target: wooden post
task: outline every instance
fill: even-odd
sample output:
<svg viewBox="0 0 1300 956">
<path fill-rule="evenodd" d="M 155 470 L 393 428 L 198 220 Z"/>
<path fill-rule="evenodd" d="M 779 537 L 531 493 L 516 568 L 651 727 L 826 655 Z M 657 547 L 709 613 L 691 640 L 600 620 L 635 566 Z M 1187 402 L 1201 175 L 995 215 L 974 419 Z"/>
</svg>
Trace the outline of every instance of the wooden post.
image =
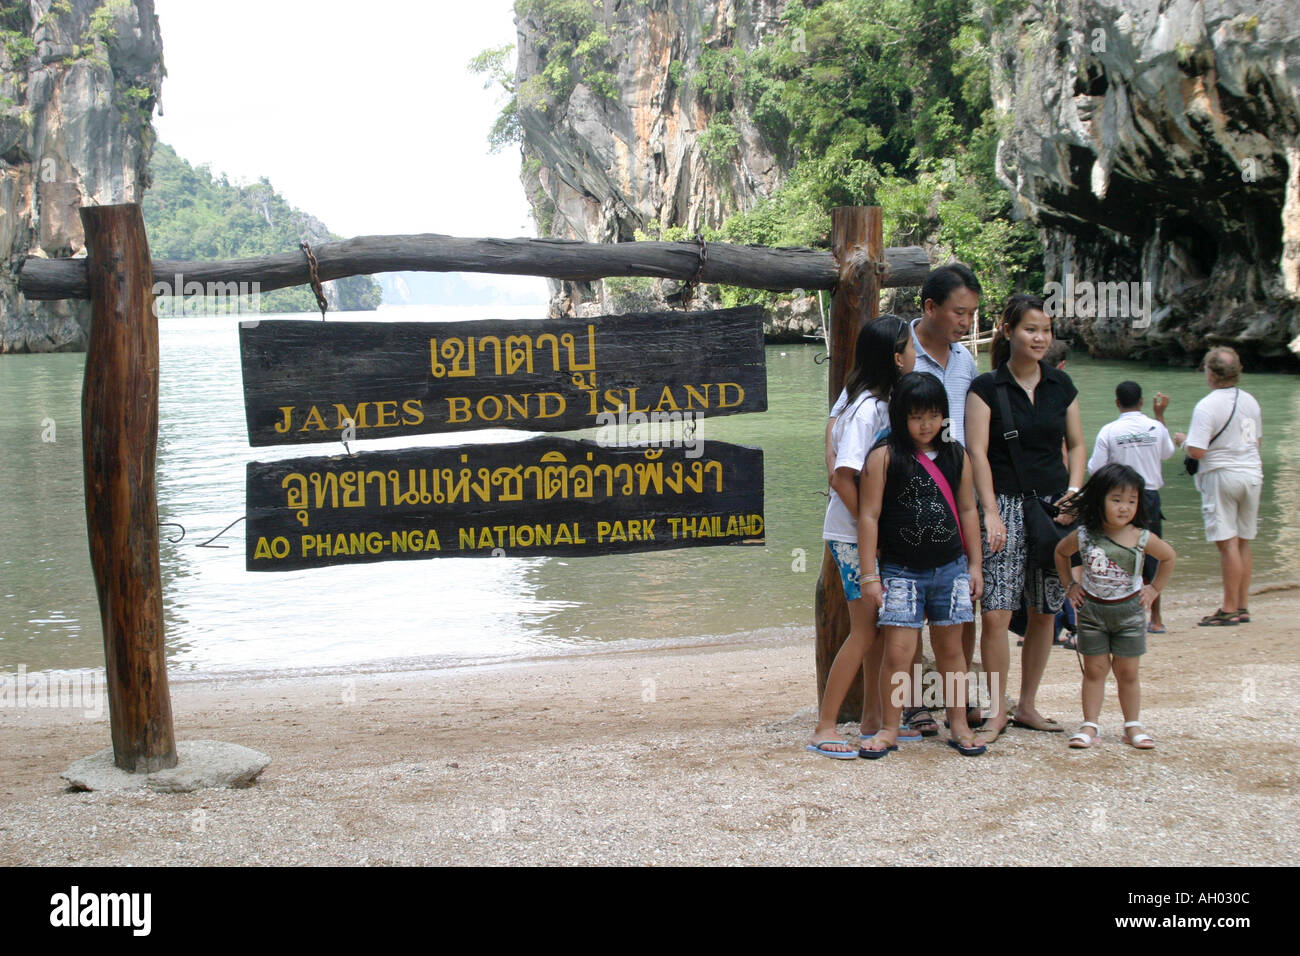
<svg viewBox="0 0 1300 956">
<path fill-rule="evenodd" d="M 830 354 L 828 381 L 829 405 L 834 404 L 852 367 L 857 334 L 861 326 L 877 316 L 885 266 L 881 207 L 838 207 L 832 210 L 832 252 L 838 267 L 839 275 L 833 298 L 828 346 Z M 831 664 L 849 632 L 849 617 L 841 580 L 829 548 L 825 546 L 815 596 L 817 695 L 820 703 Z M 859 719 L 862 708 L 863 684 L 855 683 L 846 696 L 837 719 L 842 722 Z"/>
<path fill-rule="evenodd" d="M 142 773 L 176 766 L 177 758 L 166 669 L 155 477 L 158 418 L 159 350 L 157 319 L 153 309 L 151 261 L 140 206 L 131 204 L 81 208 L 86 240 L 92 321 L 85 367 L 82 402 L 86 513 L 90 555 L 100 605 L 106 661 L 111 731 L 116 766 L 128 772 Z"/>
</svg>

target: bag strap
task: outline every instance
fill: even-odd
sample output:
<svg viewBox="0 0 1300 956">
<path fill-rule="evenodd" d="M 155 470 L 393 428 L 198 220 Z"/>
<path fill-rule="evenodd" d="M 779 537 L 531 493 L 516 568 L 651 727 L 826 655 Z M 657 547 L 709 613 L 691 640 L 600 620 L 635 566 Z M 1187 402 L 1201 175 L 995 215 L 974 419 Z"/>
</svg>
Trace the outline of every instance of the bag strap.
<svg viewBox="0 0 1300 956">
<path fill-rule="evenodd" d="M 1106 539 L 1116 546 L 1135 555 L 1135 566 L 1132 573 L 1138 575 L 1142 574 L 1146 547 L 1151 533 L 1149 529 L 1141 529 L 1137 542 L 1132 548 L 1125 547 L 1106 534 Z M 1080 550 L 1082 550 L 1086 532 L 1081 523 L 1079 529 Z"/>
<path fill-rule="evenodd" d="M 1237 387 L 1230 416 L 1225 422 L 1224 426 L 1220 428 L 1210 440 L 1208 444 L 1212 444 L 1214 440 L 1221 436 L 1234 416 L 1239 396 L 1240 389 Z"/>
<path fill-rule="evenodd" d="M 964 552 L 966 548 L 966 541 L 950 484 L 936 464 L 926 454 L 919 452 L 914 452 L 916 459 L 928 473 L 938 487 L 948 506 L 954 518 Z"/>
<path fill-rule="evenodd" d="M 1008 395 L 1009 385 L 1000 381 L 996 386 L 1001 421 L 1004 429 L 1003 436 L 1010 448 L 1013 470 L 1016 476 L 1022 500 L 1031 494 L 1037 497 L 1036 491 L 1026 492 L 1025 482 L 1020 463 L 1025 457 L 1019 441 L 1019 435 L 1011 410 Z"/>
</svg>

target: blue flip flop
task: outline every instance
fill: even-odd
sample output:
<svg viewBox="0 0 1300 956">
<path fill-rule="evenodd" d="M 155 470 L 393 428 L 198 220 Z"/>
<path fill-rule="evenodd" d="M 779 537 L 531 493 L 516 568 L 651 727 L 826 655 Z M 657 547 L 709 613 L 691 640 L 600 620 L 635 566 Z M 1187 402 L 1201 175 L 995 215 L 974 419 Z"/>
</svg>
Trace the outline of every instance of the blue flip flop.
<svg viewBox="0 0 1300 956">
<path fill-rule="evenodd" d="M 963 746 L 957 739 L 949 738 L 947 744 L 964 756 L 976 756 L 984 754 L 987 749 L 986 745 L 972 746 Z"/>
<path fill-rule="evenodd" d="M 826 744 L 835 743 L 847 746 L 852 746 L 845 741 L 838 739 L 831 739 L 817 742 L 816 744 L 808 744 L 805 749 L 823 756 L 835 759 L 856 759 L 857 755 L 852 750 L 842 751 L 834 751 L 822 749 Z"/>
</svg>

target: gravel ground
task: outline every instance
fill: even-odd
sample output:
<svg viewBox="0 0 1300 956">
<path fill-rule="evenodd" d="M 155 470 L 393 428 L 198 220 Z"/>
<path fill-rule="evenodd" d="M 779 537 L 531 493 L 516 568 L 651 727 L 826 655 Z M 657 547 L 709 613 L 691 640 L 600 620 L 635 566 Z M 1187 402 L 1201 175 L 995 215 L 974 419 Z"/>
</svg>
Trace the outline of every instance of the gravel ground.
<svg viewBox="0 0 1300 956">
<path fill-rule="evenodd" d="M 181 794 L 72 792 L 57 776 L 72 762 L 109 744 L 107 717 L 85 719 L 78 710 L 0 708 L 0 864 L 60 865 L 283 864 L 772 864 L 1281 865 L 1295 862 L 1298 662 L 1291 623 L 1300 616 L 1300 591 L 1252 597 L 1253 624 L 1235 628 L 1196 628 L 1199 606 L 1167 607 L 1170 633 L 1153 638 L 1143 665 L 1144 719 L 1158 749 L 1141 753 L 1118 742 L 1121 720 L 1112 682 L 1107 689 L 1102 747 L 1069 752 L 1063 735 L 1013 730 L 977 759 L 962 758 L 935 737 L 876 761 L 831 761 L 802 750 L 814 723 L 813 637 L 652 652 L 614 652 L 488 668 L 285 679 L 189 680 L 172 685 L 178 737 L 236 742 L 270 754 L 274 760 L 252 789 Z M 1074 653 L 1053 650 L 1039 708 L 1073 730 L 1078 716 L 1079 673 Z M 1018 652 L 1013 646 L 1013 689 L 1018 680 Z"/>
</svg>

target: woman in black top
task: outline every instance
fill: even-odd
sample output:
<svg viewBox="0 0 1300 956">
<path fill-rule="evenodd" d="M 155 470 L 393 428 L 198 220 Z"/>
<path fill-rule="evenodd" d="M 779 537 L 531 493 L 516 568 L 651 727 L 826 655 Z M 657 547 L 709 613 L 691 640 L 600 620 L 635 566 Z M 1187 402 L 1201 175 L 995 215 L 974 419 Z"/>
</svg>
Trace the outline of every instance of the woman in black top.
<svg viewBox="0 0 1300 956">
<path fill-rule="evenodd" d="M 1030 609 L 1022 659 L 1019 703 L 1010 723 L 1036 730 L 1059 731 L 1064 728 L 1036 711 L 1035 696 L 1050 653 L 1054 618 L 1065 597 L 1053 569 L 1037 567 L 1026 550 L 1024 514 L 1016 463 L 1027 484 L 1023 491 L 1057 502 L 1075 493 L 1083 481 L 1085 453 L 1077 392 L 1068 376 L 1041 361 L 1052 341 L 1051 322 L 1039 297 L 1019 294 L 1010 298 L 992 342 L 993 371 L 975 378 L 967 399 L 966 436 L 984 528 L 984 592 L 982 600 L 982 657 L 996 711 L 981 733 L 989 740 L 1006 728 L 1005 696 L 1010 658 L 1007 628 L 1024 592 Z M 997 390 L 1006 389 L 1014 424 L 1002 423 Z M 1005 433 L 1017 430 L 1021 457 L 1014 463 Z M 1068 448 L 1068 473 L 1060 453 L 1063 439 Z"/>
</svg>

